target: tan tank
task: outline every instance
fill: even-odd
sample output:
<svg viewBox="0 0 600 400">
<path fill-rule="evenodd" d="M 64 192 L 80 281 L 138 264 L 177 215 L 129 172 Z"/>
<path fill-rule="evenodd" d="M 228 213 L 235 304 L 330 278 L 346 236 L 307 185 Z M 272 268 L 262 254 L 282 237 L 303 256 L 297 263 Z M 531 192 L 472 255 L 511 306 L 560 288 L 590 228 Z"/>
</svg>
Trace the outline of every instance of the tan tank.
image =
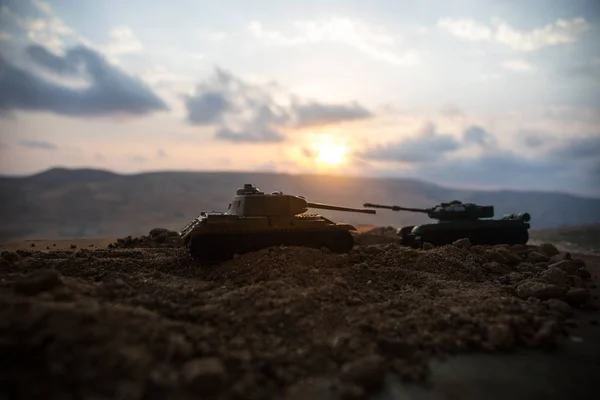
<svg viewBox="0 0 600 400">
<path fill-rule="evenodd" d="M 198 262 L 205 264 L 217 263 L 233 257 L 234 254 L 241 254 L 269 247 L 282 245 L 320 248 L 324 247 L 336 253 L 350 252 L 354 244 L 354 239 L 350 231 L 357 230 L 354 226 L 344 223 L 337 223 L 317 214 L 306 214 L 309 208 L 376 214 L 375 210 L 350 208 L 318 203 L 307 202 L 304 197 L 285 194 L 279 191 L 267 195 L 250 184 L 245 184 L 233 197 L 226 212 L 202 212 L 179 232 L 191 257 Z"/>
</svg>

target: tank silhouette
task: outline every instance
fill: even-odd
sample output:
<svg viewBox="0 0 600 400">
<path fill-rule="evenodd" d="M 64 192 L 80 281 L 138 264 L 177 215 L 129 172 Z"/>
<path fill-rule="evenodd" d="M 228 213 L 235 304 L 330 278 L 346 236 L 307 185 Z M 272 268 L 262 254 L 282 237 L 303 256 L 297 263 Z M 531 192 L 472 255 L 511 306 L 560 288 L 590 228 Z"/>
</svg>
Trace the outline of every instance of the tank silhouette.
<svg viewBox="0 0 600 400">
<path fill-rule="evenodd" d="M 279 245 L 320 248 L 325 247 L 336 253 L 349 252 L 354 245 L 354 239 L 350 231 L 357 230 L 353 225 L 334 222 L 318 214 L 305 214 L 310 208 L 375 214 L 376 210 L 351 208 L 319 203 L 307 202 L 304 197 L 285 194 L 279 191 L 266 194 L 250 184 L 245 184 L 233 197 L 226 212 L 202 212 L 179 232 L 191 257 L 202 264 L 213 264 L 232 258 L 234 254 L 241 254 Z"/>
<path fill-rule="evenodd" d="M 444 203 L 428 208 L 413 208 L 365 203 L 364 207 L 389 209 L 395 211 L 404 211 L 424 213 L 433 219 L 438 219 L 436 223 L 406 226 L 398 229 L 397 233 L 400 237 L 400 243 L 411 247 L 420 248 L 424 242 L 428 242 L 437 246 L 448 244 L 462 238 L 467 238 L 474 244 L 485 245 L 508 244 L 526 244 L 530 238 L 528 233 L 530 217 L 529 213 L 518 213 L 508 214 L 499 219 L 494 219 L 494 206 L 453 201 L 448 203 Z"/>
</svg>

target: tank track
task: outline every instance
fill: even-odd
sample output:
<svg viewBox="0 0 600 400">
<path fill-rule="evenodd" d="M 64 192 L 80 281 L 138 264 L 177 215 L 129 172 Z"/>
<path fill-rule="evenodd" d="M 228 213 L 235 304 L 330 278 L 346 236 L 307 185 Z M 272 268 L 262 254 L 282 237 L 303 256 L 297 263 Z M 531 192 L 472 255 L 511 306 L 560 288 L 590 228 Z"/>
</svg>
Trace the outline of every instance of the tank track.
<svg viewBox="0 0 600 400">
<path fill-rule="evenodd" d="M 256 231 L 240 233 L 230 233 L 218 234 L 202 233 L 191 236 L 185 243 L 188 254 L 195 261 L 205 265 L 216 264 L 232 258 L 234 254 L 242 254 L 270 247 L 283 245 L 288 246 L 297 246 L 315 248 L 320 248 L 324 247 L 335 253 L 347 253 L 354 247 L 354 239 L 351 233 L 344 229 L 330 229 L 328 230 L 294 231 Z"/>
<path fill-rule="evenodd" d="M 495 245 L 506 244 L 510 245 L 519 244 L 525 244 L 529 241 L 529 236 L 527 228 L 521 227 L 510 227 L 506 228 L 502 228 L 467 230 L 427 232 L 418 240 L 413 234 L 408 234 L 402 238 L 402 244 L 419 249 L 425 241 L 437 246 L 451 244 L 455 241 L 462 238 L 468 238 L 473 245 Z"/>
</svg>

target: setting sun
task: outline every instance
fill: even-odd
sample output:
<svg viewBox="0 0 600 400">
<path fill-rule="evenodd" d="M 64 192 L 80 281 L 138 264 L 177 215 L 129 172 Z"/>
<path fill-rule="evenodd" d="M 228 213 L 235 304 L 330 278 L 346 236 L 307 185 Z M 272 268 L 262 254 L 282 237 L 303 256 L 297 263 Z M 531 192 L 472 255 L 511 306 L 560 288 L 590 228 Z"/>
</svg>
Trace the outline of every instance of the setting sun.
<svg viewBox="0 0 600 400">
<path fill-rule="evenodd" d="M 331 165 L 336 165 L 340 164 L 343 160 L 346 152 L 346 147 L 342 145 L 333 143 L 321 143 L 317 148 L 317 161 L 323 163 Z"/>
</svg>

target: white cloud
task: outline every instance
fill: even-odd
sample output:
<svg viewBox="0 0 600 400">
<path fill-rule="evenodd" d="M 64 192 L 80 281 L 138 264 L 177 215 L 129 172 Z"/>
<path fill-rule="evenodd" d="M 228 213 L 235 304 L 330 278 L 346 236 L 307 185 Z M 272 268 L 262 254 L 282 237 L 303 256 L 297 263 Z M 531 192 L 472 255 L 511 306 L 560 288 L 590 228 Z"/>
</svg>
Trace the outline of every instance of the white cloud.
<svg viewBox="0 0 600 400">
<path fill-rule="evenodd" d="M 122 54 L 133 53 L 141 51 L 144 47 L 141 41 L 135 36 L 130 28 L 126 26 L 113 27 L 109 32 L 110 41 L 106 45 L 102 46 L 102 50 L 108 55 L 115 56 Z"/>
<path fill-rule="evenodd" d="M 209 34 L 208 33 L 208 38 L 213 41 L 218 42 L 222 41 L 226 38 L 226 34 L 222 32 L 214 32 Z"/>
<path fill-rule="evenodd" d="M 11 40 L 12 36 L 9 33 L 5 32 L 0 32 L 0 41 L 6 41 Z"/>
<path fill-rule="evenodd" d="M 575 42 L 581 34 L 589 30 L 590 26 L 583 17 L 569 19 L 559 19 L 553 23 L 528 31 L 521 31 L 512 27 L 508 23 L 496 18 L 492 18 L 490 26 L 479 23 L 472 19 L 452 19 L 446 18 L 438 21 L 438 27 L 446 30 L 453 35 L 465 40 L 476 41 L 493 41 L 508 46 L 513 49 L 523 51 L 535 51 L 545 47 Z"/>
<path fill-rule="evenodd" d="M 36 18 L 22 17 L 12 12 L 7 6 L 3 6 L 0 12 L 2 19 L 7 21 L 26 31 L 28 39 L 32 42 L 44 46 L 56 54 L 62 54 L 64 50 L 64 39 L 68 37 L 74 37 L 84 42 L 84 39 L 75 34 L 73 30 L 64 23 L 54 12 L 48 3 L 40 1 L 34 1 L 34 5 L 46 15 L 40 18 Z"/>
<path fill-rule="evenodd" d="M 380 28 L 372 27 L 362 22 L 344 18 L 332 18 L 324 21 L 298 21 L 293 24 L 298 32 L 297 34 L 288 36 L 276 30 L 265 30 L 259 21 L 254 21 L 249 25 L 249 29 L 252 34 L 269 45 L 292 46 L 313 43 L 327 42 L 334 43 L 341 43 L 353 47 L 374 58 L 392 63 L 396 65 L 413 65 L 419 63 L 419 57 L 415 51 L 406 51 L 402 54 L 398 54 L 393 47 L 397 44 L 395 39 Z"/>
<path fill-rule="evenodd" d="M 498 80 L 501 78 L 501 75 L 496 73 L 484 73 L 486 74 L 482 74 L 479 76 L 479 80 L 485 82 L 497 81 Z"/>
<path fill-rule="evenodd" d="M 149 84 L 154 85 L 165 82 L 186 82 L 190 81 L 190 78 L 170 72 L 168 69 L 161 65 L 157 65 L 146 69 L 141 75 L 141 78 Z"/>
<path fill-rule="evenodd" d="M 478 23 L 471 19 L 467 19 L 455 20 L 446 18 L 438 21 L 438 26 L 445 29 L 455 36 L 466 40 L 475 41 L 490 40 L 492 37 L 492 30 L 488 27 Z"/>
<path fill-rule="evenodd" d="M 37 9 L 42 12 L 48 15 L 53 15 L 53 11 L 49 3 L 46 2 L 41 0 L 32 0 L 32 2 Z"/>
<path fill-rule="evenodd" d="M 533 66 L 529 63 L 523 60 L 516 59 L 514 60 L 507 60 L 502 63 L 502 65 L 505 69 L 522 72 L 523 71 L 528 71 L 533 70 Z"/>
</svg>

